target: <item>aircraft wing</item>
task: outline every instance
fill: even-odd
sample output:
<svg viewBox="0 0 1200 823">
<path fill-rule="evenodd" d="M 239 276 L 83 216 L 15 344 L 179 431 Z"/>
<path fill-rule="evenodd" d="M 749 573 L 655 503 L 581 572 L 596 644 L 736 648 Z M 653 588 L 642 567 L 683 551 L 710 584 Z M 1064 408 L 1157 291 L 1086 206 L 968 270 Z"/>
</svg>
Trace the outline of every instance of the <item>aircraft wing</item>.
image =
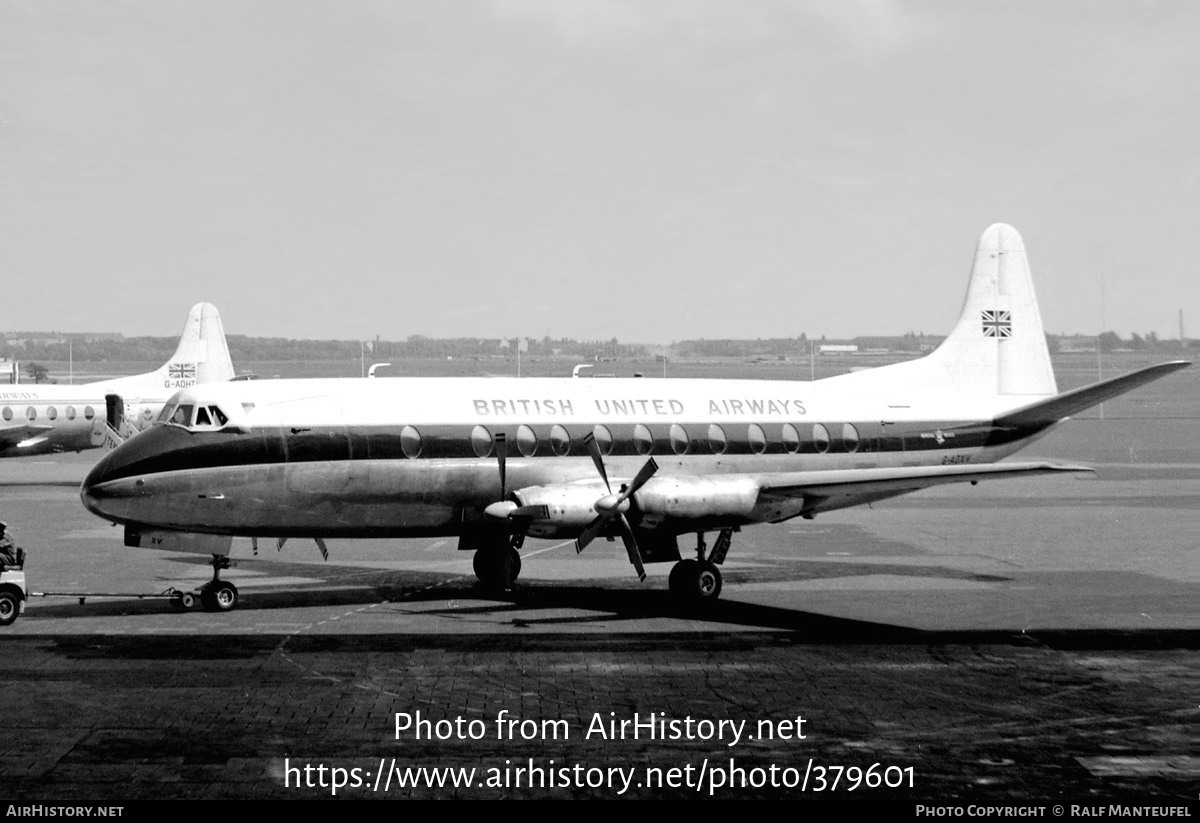
<svg viewBox="0 0 1200 823">
<path fill-rule="evenodd" d="M 834 470 L 784 473 L 763 476 L 759 481 L 760 502 L 804 499 L 805 503 L 800 513 L 804 516 L 885 499 L 936 485 L 1042 474 L 1092 472 L 1091 467 L 1043 462 L 1013 462 L 988 464 Z"/>
<path fill-rule="evenodd" d="M 0 450 L 18 446 L 28 440 L 51 430 L 52 426 L 40 425 L 30 425 L 22 424 L 0 428 Z"/>
</svg>

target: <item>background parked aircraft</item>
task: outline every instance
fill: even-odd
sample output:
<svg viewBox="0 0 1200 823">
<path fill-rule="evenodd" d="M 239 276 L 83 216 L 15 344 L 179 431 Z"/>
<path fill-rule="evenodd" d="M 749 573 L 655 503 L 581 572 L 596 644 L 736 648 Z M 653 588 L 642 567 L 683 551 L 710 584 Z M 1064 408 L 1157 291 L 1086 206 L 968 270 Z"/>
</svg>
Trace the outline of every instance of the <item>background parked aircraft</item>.
<svg viewBox="0 0 1200 823">
<path fill-rule="evenodd" d="M 93 435 L 102 433 L 106 417 L 106 395 L 117 394 L 124 401 L 123 417 L 134 430 L 144 428 L 152 422 L 167 399 L 180 389 L 200 384 L 226 381 L 235 376 L 219 313 L 212 304 L 198 303 L 190 309 L 177 349 L 169 360 L 154 372 L 78 385 L 18 385 L 0 386 L 0 458 L 60 451 L 79 451 L 97 446 L 103 441 Z"/>
</svg>

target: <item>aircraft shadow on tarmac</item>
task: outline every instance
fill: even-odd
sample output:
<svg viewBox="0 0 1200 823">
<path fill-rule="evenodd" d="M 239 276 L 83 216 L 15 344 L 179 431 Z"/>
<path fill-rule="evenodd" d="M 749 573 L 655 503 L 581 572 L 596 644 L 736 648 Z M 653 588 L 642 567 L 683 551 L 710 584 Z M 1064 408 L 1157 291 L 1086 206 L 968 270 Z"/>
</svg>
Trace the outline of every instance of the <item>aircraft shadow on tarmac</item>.
<svg viewBox="0 0 1200 823">
<path fill-rule="evenodd" d="M 714 636 L 722 626 L 790 633 L 796 641 L 808 644 L 1042 644 L 1060 648 L 1124 649 L 1197 648 L 1200 632 L 1174 629 L 1101 630 L 1089 629 L 1046 629 L 1028 633 L 1017 630 L 931 630 L 825 615 L 799 609 L 737 601 L 736 591 L 717 602 L 698 607 L 678 602 L 662 587 L 649 587 L 632 580 L 580 580 L 567 583 L 527 579 L 505 592 L 483 586 L 469 576 L 437 572 L 377 570 L 331 564 L 318 566 L 257 559 L 238 562 L 270 577 L 322 577 L 322 584 L 286 588 L 244 587 L 238 613 L 318 607 L 340 608 L 382 604 L 395 606 L 454 603 L 407 613 L 407 618 L 450 617 L 512 626 L 514 641 L 544 629 L 567 628 L 560 636 L 565 642 L 582 637 L 568 628 L 660 619 L 683 620 L 706 624 L 696 632 L 669 631 L 669 636 Z M 727 581 L 737 583 L 774 583 L 885 574 L 999 583 L 1010 579 L 931 566 L 886 566 L 868 564 L 779 561 L 727 572 Z M 30 607 L 45 618 L 80 618 L 163 614 L 179 620 L 179 628 L 185 628 L 192 616 L 223 617 L 196 610 L 174 614 L 166 599 L 88 599 L 87 603 L 43 601 Z M 414 635 L 411 625 L 398 634 L 411 641 Z M 193 558 L 179 558 L 177 562 L 197 566 Z"/>
</svg>

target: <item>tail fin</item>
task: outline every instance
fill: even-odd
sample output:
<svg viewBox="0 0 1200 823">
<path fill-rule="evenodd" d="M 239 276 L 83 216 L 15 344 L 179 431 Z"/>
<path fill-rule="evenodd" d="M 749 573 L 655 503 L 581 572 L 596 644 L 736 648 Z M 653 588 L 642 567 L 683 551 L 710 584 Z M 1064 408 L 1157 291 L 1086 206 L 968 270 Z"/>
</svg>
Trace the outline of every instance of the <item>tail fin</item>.
<svg viewBox="0 0 1200 823">
<path fill-rule="evenodd" d="M 219 313 L 213 304 L 199 303 L 192 307 L 185 323 L 178 347 L 170 359 L 155 373 L 163 378 L 164 386 L 172 388 L 184 388 L 195 384 L 228 381 L 234 377 L 234 371 Z"/>
<path fill-rule="evenodd" d="M 1023 240 L 1015 229 L 1005 224 L 994 224 L 984 231 L 977 248 L 963 310 L 953 331 L 928 359 L 943 367 L 958 390 L 971 393 L 1007 395 L 1053 395 L 1057 390 Z"/>
<path fill-rule="evenodd" d="M 1043 396 L 1056 394 L 1057 390 L 1023 240 L 1017 231 L 1006 224 L 995 224 L 985 229 L 977 247 L 962 312 L 951 334 L 928 357 L 830 379 L 870 389 L 919 385 L 927 389 L 977 395 L 1020 395 Z"/>
</svg>

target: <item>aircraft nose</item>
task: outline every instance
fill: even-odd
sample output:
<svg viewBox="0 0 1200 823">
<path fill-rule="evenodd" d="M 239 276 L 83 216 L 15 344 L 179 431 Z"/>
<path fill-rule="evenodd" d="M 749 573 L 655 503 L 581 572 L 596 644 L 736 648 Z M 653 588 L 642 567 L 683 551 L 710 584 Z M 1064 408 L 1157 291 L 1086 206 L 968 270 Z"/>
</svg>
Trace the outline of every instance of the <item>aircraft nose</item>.
<svg viewBox="0 0 1200 823">
<path fill-rule="evenodd" d="M 115 522 L 129 517 L 129 505 L 133 498 L 140 496 L 145 476 L 162 469 L 161 464 L 170 448 L 173 435 L 187 433 L 167 431 L 160 427 L 154 427 L 135 436 L 102 457 L 87 474 L 80 489 L 82 503 L 90 511 L 98 516 Z"/>
<path fill-rule="evenodd" d="M 80 490 L 82 504 L 92 513 L 105 518 L 110 518 L 111 513 L 106 504 L 113 498 L 116 490 L 110 486 L 111 481 L 123 475 L 122 469 L 127 465 L 126 456 L 120 453 L 127 444 L 123 444 L 116 449 L 103 456 L 92 468 L 85 477 Z"/>
</svg>

